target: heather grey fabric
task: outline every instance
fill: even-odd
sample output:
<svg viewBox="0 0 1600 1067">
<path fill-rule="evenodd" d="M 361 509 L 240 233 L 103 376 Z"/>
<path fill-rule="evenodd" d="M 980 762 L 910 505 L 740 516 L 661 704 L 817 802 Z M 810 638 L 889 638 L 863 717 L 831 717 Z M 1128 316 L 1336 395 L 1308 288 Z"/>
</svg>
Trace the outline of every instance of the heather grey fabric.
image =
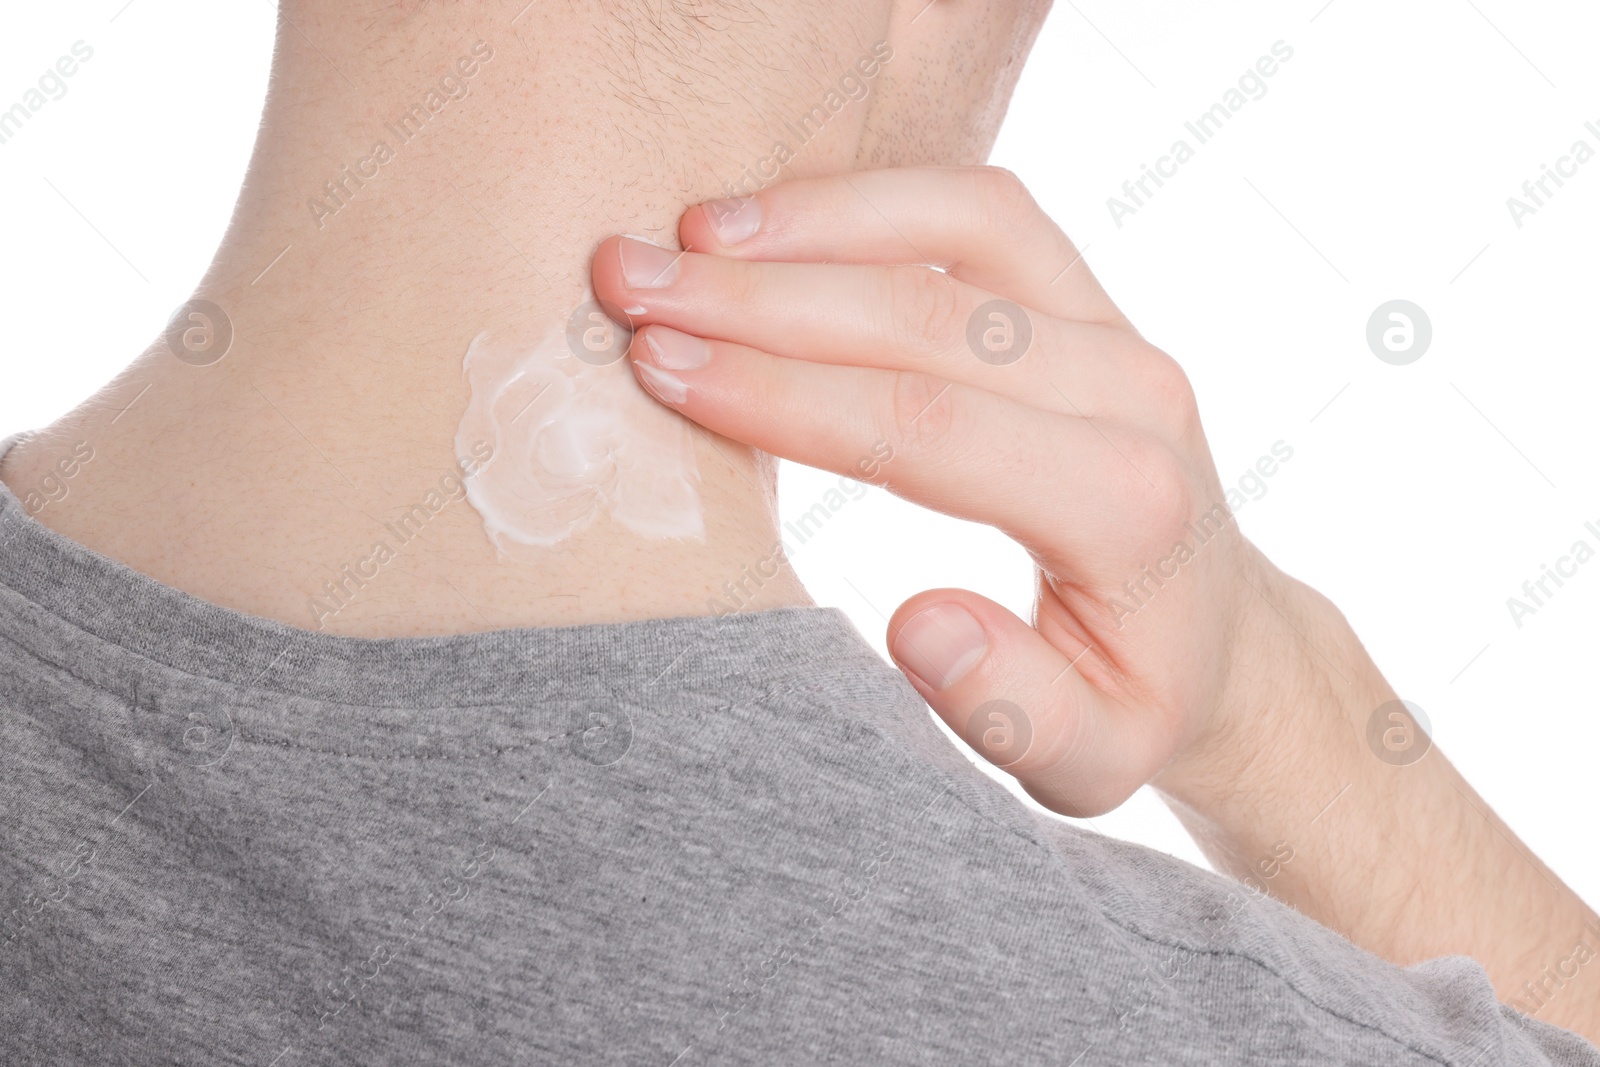
<svg viewBox="0 0 1600 1067">
<path fill-rule="evenodd" d="M 1589 1044 L 1501 1007 L 1477 965 L 1453 958 L 1402 971 L 1237 884 L 1161 855 L 1035 816 L 967 764 L 935 728 L 924 705 L 836 611 L 820 609 L 403 640 L 357 640 L 312 633 L 226 611 L 154 582 L 51 533 L 0 492 L 0 1060 L 7 1064 L 476 1065 L 949 1064 L 1600 1064 Z"/>
</svg>

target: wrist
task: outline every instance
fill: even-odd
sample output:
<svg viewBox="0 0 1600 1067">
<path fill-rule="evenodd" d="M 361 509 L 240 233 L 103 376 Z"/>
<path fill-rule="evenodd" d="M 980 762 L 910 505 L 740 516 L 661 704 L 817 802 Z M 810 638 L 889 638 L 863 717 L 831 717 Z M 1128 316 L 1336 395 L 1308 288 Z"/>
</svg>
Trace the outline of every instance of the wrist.
<svg viewBox="0 0 1600 1067">
<path fill-rule="evenodd" d="M 1226 679 L 1206 732 L 1186 746 L 1153 783 L 1207 848 L 1251 863 L 1255 853 L 1272 848 L 1281 829 L 1313 819 L 1340 789 L 1365 770 L 1365 718 L 1394 696 L 1339 609 L 1325 597 L 1277 569 L 1253 546 L 1247 546 L 1240 608 L 1233 623 L 1234 636 Z"/>
</svg>

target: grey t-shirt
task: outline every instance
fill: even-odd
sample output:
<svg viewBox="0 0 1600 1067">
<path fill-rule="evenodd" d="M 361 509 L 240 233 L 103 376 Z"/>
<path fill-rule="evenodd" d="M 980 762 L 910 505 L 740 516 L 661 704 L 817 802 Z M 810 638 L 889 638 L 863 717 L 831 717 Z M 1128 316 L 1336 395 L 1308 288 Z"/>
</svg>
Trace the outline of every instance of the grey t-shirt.
<svg viewBox="0 0 1600 1067">
<path fill-rule="evenodd" d="M 1460 957 L 1402 969 L 1376 959 L 1290 909 L 1174 859 L 1037 816 L 969 765 L 938 731 L 922 701 L 834 610 L 817 609 L 414 639 L 362 640 L 319 634 L 227 611 L 157 583 L 51 532 L 0 491 L 0 1062 L 18 1064 L 460 1065 L 965 1064 L 1600 1064 L 1588 1043 L 1501 1006 L 1480 967 Z"/>
</svg>

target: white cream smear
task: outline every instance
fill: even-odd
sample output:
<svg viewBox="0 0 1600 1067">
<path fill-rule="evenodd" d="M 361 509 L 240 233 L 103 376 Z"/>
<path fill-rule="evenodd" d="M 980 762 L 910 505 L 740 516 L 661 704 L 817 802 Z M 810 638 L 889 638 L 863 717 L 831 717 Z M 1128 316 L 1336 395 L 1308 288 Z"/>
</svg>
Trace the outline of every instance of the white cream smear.
<svg viewBox="0 0 1600 1067">
<path fill-rule="evenodd" d="M 704 539 L 705 528 L 692 430 L 687 420 L 654 402 L 636 383 L 625 359 L 599 366 L 577 358 L 568 346 L 566 331 L 558 324 L 541 337 L 513 331 L 480 333 L 470 345 L 462 364 L 470 396 L 456 435 L 457 454 L 467 455 L 474 443 L 487 441 L 494 448 L 491 460 L 466 483 L 467 496 L 502 558 L 527 559 L 578 534 L 604 514 L 636 535 L 653 539 Z"/>
</svg>

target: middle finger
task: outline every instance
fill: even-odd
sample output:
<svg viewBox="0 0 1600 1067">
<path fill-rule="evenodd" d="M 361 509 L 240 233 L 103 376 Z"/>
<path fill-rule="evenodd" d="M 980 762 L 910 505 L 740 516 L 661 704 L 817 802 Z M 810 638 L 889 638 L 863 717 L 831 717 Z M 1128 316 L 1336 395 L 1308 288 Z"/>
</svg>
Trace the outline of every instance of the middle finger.
<svg viewBox="0 0 1600 1067">
<path fill-rule="evenodd" d="M 919 371 L 1062 414 L 1101 415 L 1129 413 L 1128 394 L 1158 354 L 1122 326 L 1069 322 L 1033 312 L 930 267 L 752 262 L 690 252 L 676 252 L 628 238 L 615 238 L 600 246 L 593 267 L 595 293 L 611 314 L 636 329 L 651 323 L 812 362 Z"/>
</svg>

